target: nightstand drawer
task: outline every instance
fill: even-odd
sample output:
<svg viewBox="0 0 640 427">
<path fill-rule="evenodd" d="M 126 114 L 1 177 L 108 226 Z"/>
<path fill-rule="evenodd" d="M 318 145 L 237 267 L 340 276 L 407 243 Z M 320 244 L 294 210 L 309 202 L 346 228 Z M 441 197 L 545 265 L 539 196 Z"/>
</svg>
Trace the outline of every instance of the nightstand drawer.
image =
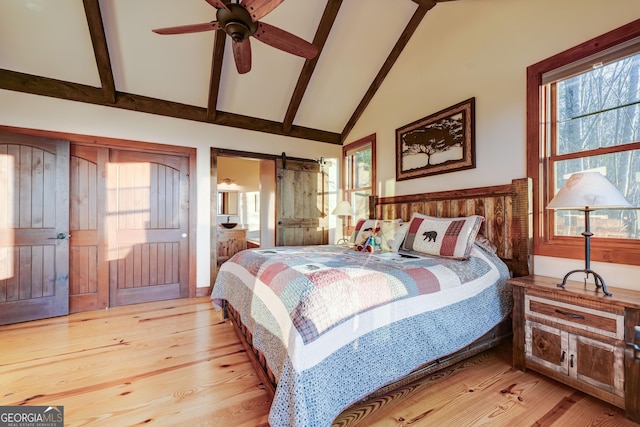
<svg viewBox="0 0 640 427">
<path fill-rule="evenodd" d="M 582 330 L 620 340 L 624 339 L 624 315 L 601 311 L 596 308 L 580 306 L 550 299 L 529 295 L 525 295 L 525 316 L 541 319 Z"/>
</svg>

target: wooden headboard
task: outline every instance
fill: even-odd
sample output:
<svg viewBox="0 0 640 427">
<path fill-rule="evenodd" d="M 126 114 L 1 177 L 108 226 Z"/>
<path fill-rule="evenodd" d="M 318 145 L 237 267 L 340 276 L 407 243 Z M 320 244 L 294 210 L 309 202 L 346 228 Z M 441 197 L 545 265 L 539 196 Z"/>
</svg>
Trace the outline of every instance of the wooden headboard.
<svg viewBox="0 0 640 427">
<path fill-rule="evenodd" d="M 409 221 L 413 212 L 439 217 L 462 217 L 476 214 L 485 217 L 480 233 L 497 245 L 497 253 L 505 262 L 514 276 L 528 275 L 532 270 L 532 235 L 531 180 L 527 178 L 513 180 L 511 184 L 400 196 L 384 197 L 370 196 L 370 218 L 385 219 L 395 219 L 400 218 L 404 221 Z"/>
</svg>

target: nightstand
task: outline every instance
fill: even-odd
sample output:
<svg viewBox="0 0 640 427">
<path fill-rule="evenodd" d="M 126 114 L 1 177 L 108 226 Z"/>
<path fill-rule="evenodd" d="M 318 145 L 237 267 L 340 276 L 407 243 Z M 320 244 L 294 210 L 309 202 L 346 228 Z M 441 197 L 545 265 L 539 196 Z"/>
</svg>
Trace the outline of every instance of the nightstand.
<svg viewBox="0 0 640 427">
<path fill-rule="evenodd" d="M 640 423 L 640 292 L 623 289 L 609 288 L 613 296 L 608 297 L 596 291 L 592 283 L 570 282 L 564 288 L 556 286 L 561 280 L 549 277 L 532 275 L 510 279 L 508 283 L 512 285 L 514 298 L 513 321 L 513 363 L 515 368 L 522 370 L 528 368 L 624 409 L 627 418 Z"/>
</svg>

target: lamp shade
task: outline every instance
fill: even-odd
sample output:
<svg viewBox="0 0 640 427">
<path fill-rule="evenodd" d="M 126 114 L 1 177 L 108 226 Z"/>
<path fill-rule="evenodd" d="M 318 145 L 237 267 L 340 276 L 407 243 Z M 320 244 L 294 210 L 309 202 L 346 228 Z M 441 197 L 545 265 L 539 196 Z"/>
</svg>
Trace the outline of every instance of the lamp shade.
<svg viewBox="0 0 640 427">
<path fill-rule="evenodd" d="M 588 210 L 608 208 L 628 208 L 632 206 L 619 191 L 616 187 L 611 184 L 603 175 L 597 172 L 573 173 L 568 180 L 558 192 L 548 205 L 546 209 L 561 209 Z"/>
<path fill-rule="evenodd" d="M 342 216 L 350 216 L 354 215 L 354 213 L 349 202 L 344 200 L 340 201 L 332 213 L 333 215 Z"/>
</svg>

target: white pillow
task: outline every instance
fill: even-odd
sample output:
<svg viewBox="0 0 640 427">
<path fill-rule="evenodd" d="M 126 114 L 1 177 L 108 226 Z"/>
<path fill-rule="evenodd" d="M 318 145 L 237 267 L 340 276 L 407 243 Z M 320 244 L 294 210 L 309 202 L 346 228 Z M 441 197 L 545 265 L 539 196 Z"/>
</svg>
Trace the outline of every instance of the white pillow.
<svg viewBox="0 0 640 427">
<path fill-rule="evenodd" d="M 381 239 L 381 251 L 397 252 L 402 244 L 409 228 L 409 222 L 399 222 L 395 221 L 391 222 L 385 221 L 381 225 L 379 235 Z"/>
</svg>

